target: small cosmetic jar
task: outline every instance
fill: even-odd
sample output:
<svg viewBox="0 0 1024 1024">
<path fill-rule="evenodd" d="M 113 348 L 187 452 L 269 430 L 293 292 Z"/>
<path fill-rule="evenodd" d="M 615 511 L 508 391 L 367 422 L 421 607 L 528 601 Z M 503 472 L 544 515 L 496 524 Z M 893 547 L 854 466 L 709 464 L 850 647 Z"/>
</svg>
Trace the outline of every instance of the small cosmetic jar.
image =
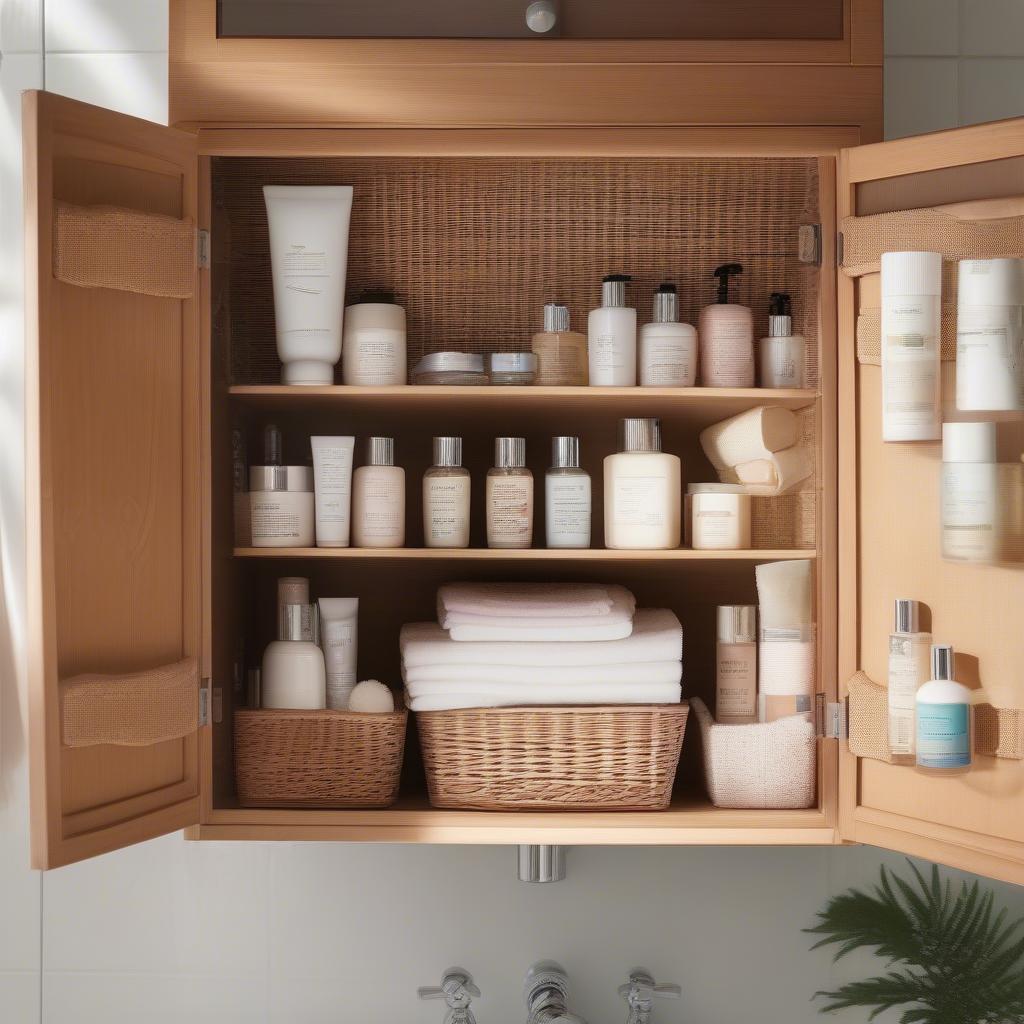
<svg viewBox="0 0 1024 1024">
<path fill-rule="evenodd" d="M 488 379 L 484 364 L 484 358 L 482 354 L 455 352 L 437 352 L 424 355 L 412 370 L 413 383 L 419 385 L 487 385 Z"/>
<path fill-rule="evenodd" d="M 252 466 L 250 470 L 250 489 L 249 496 L 253 547 L 311 547 L 315 545 L 314 489 L 312 468 L 307 466 Z"/>
<path fill-rule="evenodd" d="M 497 386 L 520 385 L 532 385 L 535 380 L 538 362 L 536 354 L 529 352 L 496 352 L 489 355 L 489 365 L 491 384 Z"/>
<path fill-rule="evenodd" d="M 691 548 L 698 550 L 737 550 L 751 548 L 751 497 L 742 485 L 710 483 L 698 483 L 687 486 L 687 518 Z"/>
</svg>

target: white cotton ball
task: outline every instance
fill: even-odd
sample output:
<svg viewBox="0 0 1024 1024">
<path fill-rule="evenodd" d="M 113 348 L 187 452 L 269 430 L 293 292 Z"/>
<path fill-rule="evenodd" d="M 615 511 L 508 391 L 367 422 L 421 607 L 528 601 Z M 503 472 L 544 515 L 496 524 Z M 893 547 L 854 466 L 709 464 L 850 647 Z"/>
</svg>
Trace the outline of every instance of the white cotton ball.
<svg viewBox="0 0 1024 1024">
<path fill-rule="evenodd" d="M 387 713 L 395 711 L 395 702 L 391 690 L 384 684 L 377 680 L 365 680 L 357 684 L 351 692 L 349 700 L 349 710 L 353 712 L 366 713 Z"/>
</svg>

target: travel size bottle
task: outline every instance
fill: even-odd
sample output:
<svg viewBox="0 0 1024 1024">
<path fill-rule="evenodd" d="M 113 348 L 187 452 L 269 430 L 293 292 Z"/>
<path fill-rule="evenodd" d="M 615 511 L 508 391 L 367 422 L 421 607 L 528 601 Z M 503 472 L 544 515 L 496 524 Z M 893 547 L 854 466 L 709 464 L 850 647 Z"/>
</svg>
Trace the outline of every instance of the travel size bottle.
<svg viewBox="0 0 1024 1024">
<path fill-rule="evenodd" d="M 589 312 L 588 322 L 589 382 L 591 386 L 636 386 L 636 309 L 626 306 L 626 286 L 631 280 L 631 276 L 614 274 L 602 278 L 602 306 Z"/>
<path fill-rule="evenodd" d="M 942 555 L 946 560 L 990 564 L 998 561 L 1001 548 L 999 518 L 999 476 L 996 458 L 996 424 L 992 422 L 949 422 L 942 425 L 942 473 L 941 506 Z"/>
<path fill-rule="evenodd" d="M 423 521 L 424 545 L 429 548 L 467 548 L 470 542 L 470 513 L 471 479 L 469 471 L 462 466 L 462 437 L 433 437 L 433 464 L 425 473 L 423 479 Z"/>
<path fill-rule="evenodd" d="M 721 724 L 749 724 L 757 721 L 757 649 L 756 606 L 717 606 L 716 676 L 716 721 Z"/>
<path fill-rule="evenodd" d="M 589 474 L 580 468 L 579 439 L 571 435 L 552 438 L 552 464 L 545 476 L 545 515 L 546 547 L 551 548 L 589 548 L 591 539 L 591 508 L 592 504 L 591 481 Z"/>
<path fill-rule="evenodd" d="M 696 385 L 697 357 L 697 331 L 689 324 L 679 322 L 677 286 L 663 282 L 654 293 L 652 321 L 641 328 L 639 340 L 639 382 L 641 386 L 692 387 Z"/>
<path fill-rule="evenodd" d="M 619 422 L 619 452 L 604 458 L 605 546 L 610 549 L 671 549 L 679 546 L 681 521 L 681 463 L 679 457 L 662 452 L 660 420 L 656 418 L 626 418 Z"/>
<path fill-rule="evenodd" d="M 895 759 L 911 758 L 914 753 L 915 723 L 915 706 L 917 691 L 929 679 L 932 634 L 921 632 L 919 627 L 920 607 L 918 600 L 896 599 L 894 629 L 889 638 L 888 681 L 889 748 Z"/>
<path fill-rule="evenodd" d="M 355 470 L 352 483 L 352 546 L 369 548 L 402 547 L 405 543 L 405 470 L 394 465 L 394 438 L 370 437 L 367 443 L 367 464 Z"/>
<path fill-rule="evenodd" d="M 497 437 L 495 441 L 495 466 L 488 471 L 486 483 L 486 508 L 487 542 L 489 548 L 514 549 L 528 548 L 532 545 L 533 522 L 533 476 L 525 464 L 525 439 L 520 437 Z"/>
<path fill-rule="evenodd" d="M 534 384 L 541 386 L 585 386 L 588 382 L 588 345 L 586 336 L 570 330 L 570 315 L 567 307 L 556 303 L 549 303 L 544 306 L 544 329 L 532 337 L 532 351 L 537 357 L 538 362 Z"/>
<path fill-rule="evenodd" d="M 753 335 L 753 320 L 751 310 L 743 305 L 731 303 L 729 297 L 730 278 L 743 272 L 741 263 L 723 264 L 715 269 L 714 275 L 718 280 L 717 303 L 702 308 L 699 316 L 698 327 L 701 384 L 706 387 L 753 387 L 755 383 L 755 369 Z"/>
<path fill-rule="evenodd" d="M 760 387 L 769 388 L 789 388 L 798 389 L 804 387 L 806 355 L 806 340 L 802 335 L 792 335 L 791 301 L 789 294 L 776 292 L 771 295 L 769 305 L 769 334 L 759 342 Z"/>
<path fill-rule="evenodd" d="M 954 651 L 951 645 L 933 645 L 932 651 L 931 679 L 919 688 L 916 697 L 916 763 L 919 768 L 945 773 L 968 771 L 972 762 L 972 739 L 970 693 L 969 689 L 953 679 L 954 665 Z"/>
</svg>

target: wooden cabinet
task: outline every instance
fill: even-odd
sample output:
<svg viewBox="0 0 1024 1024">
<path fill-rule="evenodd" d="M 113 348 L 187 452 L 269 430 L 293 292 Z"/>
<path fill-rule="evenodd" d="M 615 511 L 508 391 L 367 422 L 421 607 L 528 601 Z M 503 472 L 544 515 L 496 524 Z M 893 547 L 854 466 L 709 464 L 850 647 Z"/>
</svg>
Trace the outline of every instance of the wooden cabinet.
<svg viewBox="0 0 1024 1024">
<path fill-rule="evenodd" d="M 879 6 L 846 0 L 842 52 L 792 72 L 754 66 L 767 55 L 750 41 L 708 42 L 614 44 L 662 66 L 592 69 L 586 102 L 565 85 L 602 43 L 551 39 L 561 49 L 537 54 L 528 89 L 510 50 L 495 50 L 485 77 L 459 64 L 454 41 L 423 52 L 440 65 L 412 98 L 408 55 L 392 91 L 380 88 L 381 67 L 351 61 L 383 41 L 215 39 L 209 21 L 213 0 L 172 2 L 172 118 L 201 124 L 194 133 L 166 128 L 43 93 L 28 94 L 25 107 L 29 330 L 30 729 L 34 863 L 53 867 L 190 825 L 193 838 L 485 843 L 804 844 L 866 841 L 1024 883 L 1024 762 L 983 757 L 971 775 L 947 780 L 851 756 L 842 740 L 818 740 L 818 805 L 801 811 L 723 811 L 707 802 L 692 741 L 686 743 L 671 809 L 653 813 L 492 813 L 430 809 L 414 744 L 410 747 L 400 803 L 386 811 L 243 809 L 234 792 L 231 729 L 241 667 L 268 638 L 277 576 L 310 575 L 316 593 L 361 596 L 361 674 L 396 680 L 398 625 L 430 614 L 435 586 L 450 578 L 612 580 L 632 586 L 642 603 L 674 607 L 687 629 L 686 694 L 712 694 L 713 605 L 754 600 L 753 568 L 759 561 L 809 557 L 815 564 L 819 691 L 834 703 L 857 668 L 881 677 L 892 597 L 917 596 L 935 608 L 935 632 L 978 659 L 985 693 L 1007 708 L 1024 706 L 1014 614 L 1024 600 L 1024 571 L 942 565 L 935 536 L 936 446 L 881 446 L 877 368 L 857 363 L 854 330 L 859 306 L 876 305 L 877 281 L 843 277 L 835 263 L 842 216 L 969 202 L 971 216 L 1019 208 L 1024 191 L 1024 123 L 1012 122 L 877 145 L 876 97 L 829 90 L 878 71 L 856 30 Z M 417 490 L 431 432 L 462 432 L 475 482 L 482 481 L 494 433 L 525 432 L 535 472 L 543 469 L 546 438 L 573 425 L 592 473 L 611 448 L 618 417 L 657 414 L 689 480 L 710 478 L 696 439 L 701 427 L 768 400 L 804 412 L 817 455 L 813 487 L 777 513 L 748 552 L 513 551 L 469 550 L 236 550 L 232 535 L 231 430 L 253 440 L 271 417 L 298 448 L 310 432 L 391 434 L 410 479 L 409 544 L 419 544 Z M 287 388 L 278 386 L 260 184 L 266 182 L 358 182 L 349 285 L 386 284 L 424 298 L 410 329 L 411 355 L 446 339 L 525 339 L 554 278 L 577 318 L 591 305 L 601 272 L 630 269 L 645 289 L 667 272 L 680 282 L 686 319 L 712 296 L 708 276 L 719 255 L 748 262 L 748 296 L 755 304 L 784 281 L 812 344 L 811 387 L 798 391 L 527 388 Z M 126 743 L 69 746 L 62 727 L 67 679 L 82 674 L 143 672 L 193 664 L 196 719 L 172 732 L 132 729 Z M 70 283 L 56 263 L 65 208 L 115 207 L 149 218 L 113 244 L 112 273 L 135 274 L 171 247 L 144 241 L 183 222 L 202 237 L 176 287 L 137 292 Z M 697 76 L 703 89 L 714 84 L 694 61 L 726 49 L 765 81 L 766 103 L 742 115 L 701 95 L 705 118 L 636 103 Z M 820 224 L 820 263 L 797 259 L 797 229 Z M 630 110 L 601 100 L 604 74 L 629 96 Z M 501 209 L 504 250 L 499 260 L 484 224 Z M 273 62 L 311 67 L 282 87 Z M 494 273 L 515 264 L 515 287 L 496 288 Z M 622 220 L 604 210 L 631 210 L 628 228 L 600 232 Z M 139 708 L 127 702 L 119 713 L 129 724 Z M 437 105 L 458 79 L 458 99 Z M 530 235 L 533 217 L 548 234 Z"/>
</svg>

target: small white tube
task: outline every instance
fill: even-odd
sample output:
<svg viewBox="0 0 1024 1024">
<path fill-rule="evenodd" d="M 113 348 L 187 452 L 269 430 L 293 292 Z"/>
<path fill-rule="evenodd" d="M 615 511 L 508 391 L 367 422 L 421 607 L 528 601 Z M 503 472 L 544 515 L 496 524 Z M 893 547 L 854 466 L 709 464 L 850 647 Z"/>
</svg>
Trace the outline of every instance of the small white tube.
<svg viewBox="0 0 1024 1024">
<path fill-rule="evenodd" d="M 326 665 L 327 709 L 348 710 L 350 695 L 357 682 L 358 616 L 358 598 L 319 598 L 321 639 Z"/>
<path fill-rule="evenodd" d="M 313 436 L 311 441 L 314 469 L 316 544 L 322 547 L 348 547 L 350 543 L 351 505 L 351 488 L 353 464 L 354 436 L 331 437 Z"/>
<path fill-rule="evenodd" d="M 268 219 L 278 355 L 283 364 L 282 383 L 296 385 L 332 385 L 334 380 L 334 366 L 341 357 L 343 317 L 349 226 L 353 194 L 353 186 L 263 186 Z"/>
</svg>

